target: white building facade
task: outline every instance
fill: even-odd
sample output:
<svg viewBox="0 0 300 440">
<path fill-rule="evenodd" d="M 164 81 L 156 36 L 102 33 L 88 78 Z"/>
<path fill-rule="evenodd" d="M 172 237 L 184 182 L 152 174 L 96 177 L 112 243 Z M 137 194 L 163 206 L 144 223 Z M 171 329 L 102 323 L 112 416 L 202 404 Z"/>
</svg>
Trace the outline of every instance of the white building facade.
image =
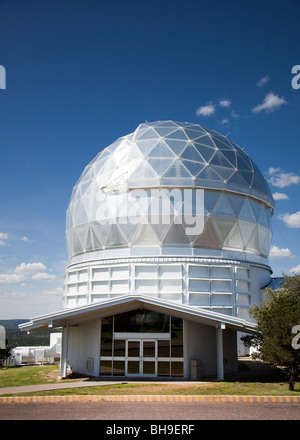
<svg viewBox="0 0 300 440">
<path fill-rule="evenodd" d="M 203 375 L 216 375 L 222 380 L 225 371 L 236 371 L 238 349 L 237 332 L 253 332 L 256 328 L 248 313 L 252 305 L 261 303 L 261 289 L 271 281 L 271 270 L 268 264 L 268 256 L 271 240 L 271 219 L 275 204 L 266 181 L 253 161 L 242 149 L 222 135 L 196 124 L 167 121 L 141 124 L 134 132 L 119 139 L 101 152 L 85 169 L 73 190 L 67 213 L 66 235 L 70 261 L 65 274 L 63 309 L 55 314 L 35 318 L 20 328 L 34 330 L 48 325 L 63 328 L 61 374 L 65 377 L 68 366 L 74 371 L 95 376 L 183 377 L 188 378 L 192 375 L 192 361 L 201 361 Z"/>
</svg>

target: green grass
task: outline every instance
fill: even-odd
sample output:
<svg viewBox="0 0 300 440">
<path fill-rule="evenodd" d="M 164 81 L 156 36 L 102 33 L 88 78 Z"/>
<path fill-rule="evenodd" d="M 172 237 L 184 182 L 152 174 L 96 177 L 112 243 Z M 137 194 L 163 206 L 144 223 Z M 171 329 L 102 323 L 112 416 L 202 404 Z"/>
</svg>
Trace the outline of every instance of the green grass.
<svg viewBox="0 0 300 440">
<path fill-rule="evenodd" d="M 121 384 L 105 385 L 101 385 L 94 387 L 73 388 L 18 394 L 19 395 L 85 395 L 89 394 L 106 395 L 156 395 L 154 394 L 166 395 L 170 394 L 177 395 L 279 395 L 287 395 L 300 396 L 300 382 L 296 383 L 295 391 L 289 392 L 287 381 L 283 375 L 278 371 L 270 375 L 266 375 L 242 380 L 236 380 L 232 379 L 221 382 L 214 381 L 210 382 L 200 382 L 196 384 L 187 382 L 177 383 L 147 383 L 143 384 L 134 382 Z M 0 369 L 0 387 L 7 387 L 27 385 L 34 385 L 47 383 L 74 382 L 74 379 L 62 381 L 58 379 L 59 370 L 59 366 L 37 366 L 33 367 L 28 367 Z"/>
<path fill-rule="evenodd" d="M 57 378 L 59 378 L 59 365 L 47 365 L 45 366 L 30 366 L 14 367 L 0 368 L 0 388 L 8 387 L 12 387 L 32 385 L 38 385 L 48 383 L 54 383 L 63 382 Z M 75 380 L 64 380 L 64 383 L 70 382 L 74 382 Z"/>
</svg>

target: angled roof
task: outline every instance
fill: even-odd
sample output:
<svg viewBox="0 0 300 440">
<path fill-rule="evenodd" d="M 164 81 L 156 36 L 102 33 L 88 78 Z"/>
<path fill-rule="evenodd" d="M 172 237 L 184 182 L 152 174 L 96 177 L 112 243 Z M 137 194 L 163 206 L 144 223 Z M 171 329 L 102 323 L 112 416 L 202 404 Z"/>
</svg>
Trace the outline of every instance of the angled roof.
<svg viewBox="0 0 300 440">
<path fill-rule="evenodd" d="M 230 316 L 201 308 L 192 307 L 187 305 L 177 304 L 164 300 L 141 295 L 127 295 L 115 299 L 76 308 L 66 309 L 53 313 L 32 318 L 27 322 L 19 325 L 20 330 L 27 331 L 41 331 L 49 328 L 55 328 L 65 326 L 75 326 L 93 321 L 100 318 L 126 312 L 134 309 L 143 308 L 175 316 L 209 326 L 218 327 L 222 324 L 229 328 L 239 331 L 251 333 L 255 332 L 256 324 L 243 319 Z"/>
</svg>

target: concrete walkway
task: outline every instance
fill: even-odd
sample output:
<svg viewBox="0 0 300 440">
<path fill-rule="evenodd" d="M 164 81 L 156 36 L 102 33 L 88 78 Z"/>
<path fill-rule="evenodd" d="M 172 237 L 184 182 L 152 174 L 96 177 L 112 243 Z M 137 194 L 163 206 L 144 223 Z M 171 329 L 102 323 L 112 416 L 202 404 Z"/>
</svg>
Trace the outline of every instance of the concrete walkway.
<svg viewBox="0 0 300 440">
<path fill-rule="evenodd" d="M 70 382 L 57 383 L 53 383 L 37 385 L 20 386 L 14 387 L 10 387 L 0 388 L 0 395 L 9 394 L 14 394 L 23 393 L 44 391 L 64 389 L 74 388 L 89 387 L 99 386 L 106 385 L 112 385 L 124 383 L 124 381 L 117 382 L 113 381 L 113 382 L 96 381 L 84 380 L 85 381 L 80 381 L 69 383 Z"/>
</svg>

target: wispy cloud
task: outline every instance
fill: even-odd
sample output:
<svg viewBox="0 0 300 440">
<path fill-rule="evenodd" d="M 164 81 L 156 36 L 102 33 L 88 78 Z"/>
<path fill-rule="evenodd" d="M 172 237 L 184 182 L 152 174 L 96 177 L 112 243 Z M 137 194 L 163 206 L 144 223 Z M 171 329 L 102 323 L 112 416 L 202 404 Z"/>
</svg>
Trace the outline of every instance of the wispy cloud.
<svg viewBox="0 0 300 440">
<path fill-rule="evenodd" d="M 24 242 L 29 243 L 33 241 L 34 240 L 30 240 L 28 237 L 24 236 L 20 239 L 20 240 Z"/>
<path fill-rule="evenodd" d="M 8 292 L 1 294 L 0 297 L 3 298 L 22 298 L 26 296 L 26 294 L 22 292 L 15 292 L 7 293 Z"/>
<path fill-rule="evenodd" d="M 0 232 L 0 246 L 4 246 L 6 244 L 5 241 L 6 240 L 8 239 L 8 234 L 6 233 Z"/>
<path fill-rule="evenodd" d="M 0 284 L 8 284 L 19 283 L 25 280 L 25 278 L 23 275 L 12 273 L 14 274 L 0 274 Z"/>
<path fill-rule="evenodd" d="M 274 195 L 273 196 L 274 200 L 287 200 L 290 198 L 284 193 L 276 192 L 272 194 Z"/>
<path fill-rule="evenodd" d="M 300 211 L 296 211 L 298 212 L 292 213 L 293 214 L 288 213 L 281 215 L 278 216 L 278 218 L 284 222 L 289 228 L 300 228 Z"/>
<path fill-rule="evenodd" d="M 213 103 L 209 103 L 204 106 L 199 107 L 196 111 L 196 115 L 199 116 L 206 116 L 204 117 L 210 116 L 215 113 L 215 106 Z"/>
<path fill-rule="evenodd" d="M 233 109 L 230 114 L 232 118 L 237 119 L 239 116 Z"/>
<path fill-rule="evenodd" d="M 259 82 L 257 82 L 257 86 L 261 88 L 264 84 L 268 83 L 270 79 L 269 75 L 266 76 L 262 78 L 261 78 Z"/>
<path fill-rule="evenodd" d="M 226 99 L 219 101 L 219 105 L 222 107 L 229 108 L 231 104 L 231 101 L 227 99 Z"/>
<path fill-rule="evenodd" d="M 273 245 L 270 250 L 269 257 L 270 259 L 283 258 L 292 258 L 294 257 L 291 252 L 288 248 L 280 248 L 274 245 Z"/>
<path fill-rule="evenodd" d="M 47 295 L 62 296 L 63 292 L 63 288 L 62 287 L 58 287 L 53 289 L 47 290 L 43 290 L 43 294 Z"/>
<path fill-rule="evenodd" d="M 228 118 L 224 118 L 221 122 L 223 124 L 228 124 L 230 122 Z"/>
<path fill-rule="evenodd" d="M 287 187 L 295 184 L 299 184 L 300 182 L 300 176 L 292 172 L 290 173 L 286 173 L 281 170 L 283 169 L 270 167 L 267 173 L 271 176 L 268 180 L 269 183 L 273 186 L 281 188 Z"/>
<path fill-rule="evenodd" d="M 32 274 L 32 279 L 35 280 L 52 280 L 56 278 L 56 276 L 54 275 L 49 274 L 45 272 L 40 272 L 33 275 Z"/>
<path fill-rule="evenodd" d="M 271 92 L 267 94 L 262 103 L 253 108 L 251 112 L 256 113 L 263 111 L 267 112 L 268 113 L 278 109 L 284 104 L 287 104 L 287 102 L 283 97 L 281 98 L 277 95 L 276 95 Z"/>
<path fill-rule="evenodd" d="M 300 274 L 300 265 L 295 266 L 297 267 L 291 268 L 289 272 L 292 273 L 296 274 Z"/>
</svg>

